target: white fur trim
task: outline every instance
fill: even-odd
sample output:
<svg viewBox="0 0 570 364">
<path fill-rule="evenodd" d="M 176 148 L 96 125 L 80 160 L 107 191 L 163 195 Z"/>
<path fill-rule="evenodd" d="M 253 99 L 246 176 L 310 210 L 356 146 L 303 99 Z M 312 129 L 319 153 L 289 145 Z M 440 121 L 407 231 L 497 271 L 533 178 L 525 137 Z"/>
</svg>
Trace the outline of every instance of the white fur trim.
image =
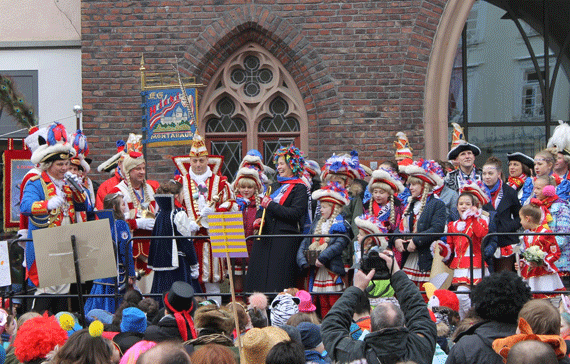
<svg viewBox="0 0 570 364">
<path fill-rule="evenodd" d="M 234 181 L 231 186 L 232 191 L 236 191 L 237 187 L 237 183 L 240 179 L 244 178 L 248 178 L 254 180 L 258 188 L 258 193 L 261 189 L 262 191 L 263 186 L 262 182 L 259 176 L 259 172 L 252 168 L 244 167 L 239 169 L 237 173 Z"/>
<path fill-rule="evenodd" d="M 40 147 L 38 140 L 39 136 L 41 136 L 46 140 L 47 140 L 48 128 L 39 128 L 38 130 L 31 134 L 27 136 L 24 140 L 25 143 L 28 148 L 33 153 Z"/>
<path fill-rule="evenodd" d="M 338 193 L 330 190 L 326 190 L 321 189 L 314 191 L 312 194 L 312 199 L 314 200 L 318 200 L 322 198 L 327 197 L 332 198 L 340 202 L 344 206 L 348 204 L 349 203 L 348 199 L 344 197 Z"/>
<path fill-rule="evenodd" d="M 427 171 L 421 167 L 414 165 L 409 165 L 401 168 L 402 172 L 407 175 L 415 177 L 419 176 L 423 176 L 432 181 L 434 186 L 441 186 L 444 182 L 442 178 L 435 174 Z"/>
<path fill-rule="evenodd" d="M 70 143 L 57 143 L 57 144 L 50 146 L 46 144 L 39 146 L 33 153 L 30 160 L 34 164 L 39 164 L 46 157 L 54 153 L 69 153 L 71 157 L 75 156 L 75 151 Z"/>
<path fill-rule="evenodd" d="M 401 182 L 393 178 L 387 171 L 383 170 L 379 169 L 381 170 L 376 170 L 372 172 L 372 175 L 368 186 L 372 186 L 375 183 L 386 181 L 387 181 L 396 186 L 397 190 L 393 192 L 398 193 L 403 193 L 405 188 Z"/>
</svg>

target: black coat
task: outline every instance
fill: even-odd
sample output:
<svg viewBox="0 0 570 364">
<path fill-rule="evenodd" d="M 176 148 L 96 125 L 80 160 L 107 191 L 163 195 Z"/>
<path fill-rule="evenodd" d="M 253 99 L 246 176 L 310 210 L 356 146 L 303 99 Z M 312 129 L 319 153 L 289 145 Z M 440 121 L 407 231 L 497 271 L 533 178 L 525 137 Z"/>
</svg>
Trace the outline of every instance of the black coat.
<svg viewBox="0 0 570 364">
<path fill-rule="evenodd" d="M 490 212 L 496 211 L 494 218 L 496 228 L 496 232 L 515 232 L 521 228 L 519 213 L 521 206 L 516 191 L 505 183 L 502 184 L 503 191 L 503 196 L 496 210 L 490 202 L 483 206 L 483 210 Z M 504 236 L 498 238 L 497 243 L 498 247 L 503 247 L 514 244 L 518 244 L 519 240 L 517 236 Z"/>
<path fill-rule="evenodd" d="M 441 200 L 433 197 L 430 197 L 419 217 L 417 228 L 418 233 L 443 233 L 447 222 L 445 203 Z M 433 258 L 430 248 L 431 244 L 435 241 L 442 238 L 439 236 L 416 236 L 411 238 L 416 246 L 416 251 L 418 252 L 419 266 L 420 270 L 424 272 L 429 272 L 431 269 Z M 403 266 L 409 254 L 404 252 L 402 264 Z M 411 223 L 412 215 L 402 216 L 402 219 L 409 218 Z M 411 230 L 414 224 L 410 223 L 410 228 Z M 398 228 L 397 233 L 401 232 Z"/>
<path fill-rule="evenodd" d="M 446 364 L 462 364 L 466 363 L 475 364 L 503 364 L 503 358 L 492 349 L 492 344 L 495 339 L 504 338 L 515 334 L 517 325 L 513 324 L 501 323 L 494 321 L 484 321 L 484 322 L 476 324 L 460 335 L 456 344 L 451 349 L 447 359 Z"/>
<path fill-rule="evenodd" d="M 150 341 L 159 342 L 173 340 L 178 340 L 182 341 L 182 337 L 179 331 L 177 323 L 175 318 L 171 315 L 167 315 L 160 320 L 157 325 L 148 326 L 146 330 L 144 335 L 144 339 Z"/>
<path fill-rule="evenodd" d="M 247 292 L 278 292 L 290 287 L 294 287 L 297 273 L 296 256 L 302 238 L 294 238 L 280 237 L 278 238 L 254 239 L 245 286 Z M 308 194 L 307 187 L 303 184 L 296 184 L 282 205 L 275 202 L 270 202 L 266 209 L 266 215 L 262 235 L 278 235 L 301 234 L 308 209 Z M 281 183 L 274 183 L 271 187 L 274 192 L 281 187 Z M 264 210 L 260 209 L 257 214 L 258 218 L 262 216 Z"/>
<path fill-rule="evenodd" d="M 391 285 L 394 289 L 406 321 L 406 327 L 390 328 L 368 334 L 363 341 L 353 339 L 349 334 L 355 306 L 361 299 L 367 299 L 365 293 L 357 287 L 349 287 L 335 304 L 324 319 L 321 326 L 322 340 L 330 357 L 340 363 L 348 363 L 360 359 L 366 358 L 369 364 L 378 363 L 389 364 L 409 360 L 421 364 L 431 364 L 435 349 L 437 332 L 435 324 L 431 319 L 425 302 L 416 286 L 409 279 L 403 271 L 398 271 L 391 278 Z"/>
</svg>

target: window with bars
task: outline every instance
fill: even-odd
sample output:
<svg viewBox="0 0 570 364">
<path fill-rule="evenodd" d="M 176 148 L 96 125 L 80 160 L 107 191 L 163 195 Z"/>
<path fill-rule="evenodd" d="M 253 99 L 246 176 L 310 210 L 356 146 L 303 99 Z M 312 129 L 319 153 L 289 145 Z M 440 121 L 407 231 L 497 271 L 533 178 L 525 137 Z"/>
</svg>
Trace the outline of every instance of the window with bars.
<svg viewBox="0 0 570 364">
<path fill-rule="evenodd" d="M 278 148 L 292 144 L 302 148 L 302 143 L 307 143 L 308 136 L 307 117 L 303 98 L 292 77 L 279 60 L 258 44 L 252 42 L 245 45 L 229 57 L 211 79 L 200 104 L 202 125 L 205 125 L 205 137 L 211 153 L 225 156 L 223 172 L 231 181 L 235 175 L 245 152 L 250 149 L 256 149 L 260 151 L 265 162 L 273 166 L 272 156 Z"/>
<path fill-rule="evenodd" d="M 533 70 L 525 72 L 524 79 L 524 84 L 522 90 L 522 105 L 521 116 L 526 119 L 541 118 L 544 116 L 544 107 L 542 99 L 542 96 L 538 79 L 538 72 Z M 545 72 L 541 70 L 542 77 L 545 77 Z"/>
</svg>

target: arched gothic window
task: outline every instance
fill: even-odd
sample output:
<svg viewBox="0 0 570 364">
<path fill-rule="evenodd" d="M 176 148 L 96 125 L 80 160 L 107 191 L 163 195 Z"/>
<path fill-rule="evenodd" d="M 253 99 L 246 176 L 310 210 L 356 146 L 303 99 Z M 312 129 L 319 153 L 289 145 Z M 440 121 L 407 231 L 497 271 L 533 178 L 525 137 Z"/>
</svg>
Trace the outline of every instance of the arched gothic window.
<svg viewBox="0 0 570 364">
<path fill-rule="evenodd" d="M 249 43 L 234 53 L 218 70 L 207 87 L 200 105 L 202 124 L 205 130 L 206 143 L 210 153 L 224 156 L 224 174 L 232 181 L 241 160 L 248 149 L 257 149 L 263 154 L 265 164 L 273 165 L 272 158 L 274 152 L 279 148 L 293 143 L 306 151 L 308 126 L 306 112 L 301 94 L 293 79 L 281 63 L 266 50 L 257 44 Z"/>
</svg>

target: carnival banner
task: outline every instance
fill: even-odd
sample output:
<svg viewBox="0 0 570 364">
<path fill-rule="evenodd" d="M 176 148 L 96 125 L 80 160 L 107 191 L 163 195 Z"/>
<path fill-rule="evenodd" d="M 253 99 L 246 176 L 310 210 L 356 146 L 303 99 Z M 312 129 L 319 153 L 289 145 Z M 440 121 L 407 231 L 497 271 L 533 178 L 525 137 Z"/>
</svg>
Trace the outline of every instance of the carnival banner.
<svg viewBox="0 0 570 364">
<path fill-rule="evenodd" d="M 146 132 L 146 138 L 142 143 L 152 147 L 191 144 L 194 133 L 196 129 L 197 111 L 197 107 L 196 88 L 185 88 L 189 105 L 187 104 L 180 88 L 170 88 L 172 89 L 148 90 L 142 91 L 143 103 L 146 127 L 142 130 Z"/>
<path fill-rule="evenodd" d="M 23 191 L 23 185 L 27 172 L 31 171 L 34 167 L 33 163 L 30 161 L 31 153 L 29 149 L 17 150 L 13 149 L 13 139 L 8 139 L 8 149 L 3 154 L 3 185 L 4 191 L 3 227 L 5 231 L 14 231 L 18 230 L 20 221 L 20 202 Z"/>
</svg>

